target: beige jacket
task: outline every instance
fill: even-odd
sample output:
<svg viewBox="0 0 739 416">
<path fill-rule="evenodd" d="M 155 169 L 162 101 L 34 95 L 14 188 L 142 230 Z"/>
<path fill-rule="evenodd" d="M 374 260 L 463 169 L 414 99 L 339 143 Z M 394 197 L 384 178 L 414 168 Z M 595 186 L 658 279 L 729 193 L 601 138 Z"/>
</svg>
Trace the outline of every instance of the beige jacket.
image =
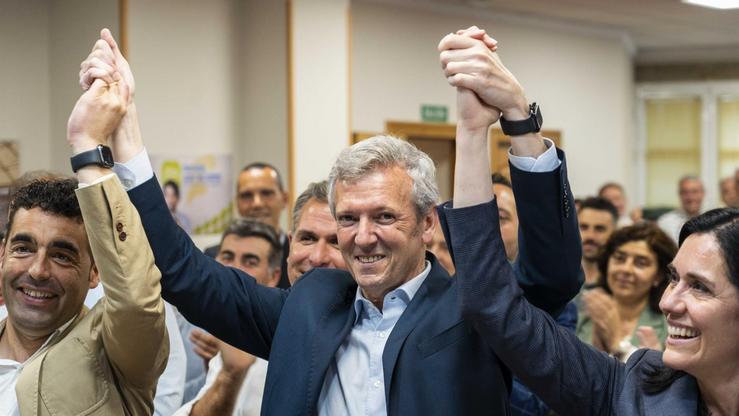
<svg viewBox="0 0 739 416">
<path fill-rule="evenodd" d="M 164 305 L 160 295 L 160 274 L 157 268 L 137 211 L 130 202 L 117 177 L 113 175 L 100 183 L 76 190 L 92 251 L 106 295 L 91 311 L 83 310 L 73 323 L 41 353 L 25 366 L 16 387 L 21 416 L 122 415 L 149 415 L 153 413 L 153 401 L 157 380 L 165 368 L 169 347 L 165 324 Z"/>
</svg>

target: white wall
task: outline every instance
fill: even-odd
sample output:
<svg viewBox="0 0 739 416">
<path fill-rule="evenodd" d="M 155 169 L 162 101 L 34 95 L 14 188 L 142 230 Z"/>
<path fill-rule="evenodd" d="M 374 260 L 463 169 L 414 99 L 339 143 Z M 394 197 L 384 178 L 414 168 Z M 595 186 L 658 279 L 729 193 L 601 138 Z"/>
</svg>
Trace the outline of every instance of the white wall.
<svg viewBox="0 0 739 416">
<path fill-rule="evenodd" d="M 51 155 L 50 142 L 50 84 L 49 61 L 49 6 L 47 1 L 1 0 L 0 5 L 0 140 L 15 140 L 19 143 L 20 163 L 19 172 L 42 169 L 48 169 Z"/>
<path fill-rule="evenodd" d="M 198 0 L 130 0 L 129 5 L 129 57 L 137 82 L 136 98 L 146 145 L 150 153 L 193 156 L 205 153 L 232 154 L 234 172 L 250 161 L 264 161 L 272 163 L 287 176 L 287 75 L 286 5 L 282 2 L 265 0 L 214 0 L 206 2 Z"/>
<path fill-rule="evenodd" d="M 50 142 L 51 158 L 49 166 L 52 170 L 68 174 L 73 174 L 69 163 L 70 149 L 65 139 L 67 122 L 72 109 L 82 92 L 78 81 L 79 77 L 80 63 L 87 57 L 99 35 L 101 28 L 108 27 L 115 35 L 118 31 L 118 11 L 117 0 L 64 0 L 66 1 L 50 1 L 49 43 L 50 103 Z"/>
<path fill-rule="evenodd" d="M 206 153 L 225 154 L 231 153 L 236 127 L 234 107 L 238 91 L 234 86 L 236 31 L 233 23 L 235 2 L 230 0 L 217 0 L 205 2 L 198 0 L 163 0 L 159 1 L 133 0 L 129 2 L 129 58 L 136 80 L 136 100 L 146 146 L 150 154 L 184 155 L 188 156 Z"/>
<path fill-rule="evenodd" d="M 294 133 L 293 138 L 295 193 L 299 193 L 311 182 L 327 179 L 331 166 L 341 150 L 348 145 L 350 136 L 349 127 L 349 35 L 348 30 L 349 0 L 292 0 L 292 56 L 293 110 Z"/>
<path fill-rule="evenodd" d="M 87 56 L 101 28 L 107 26 L 116 33 L 118 18 L 117 0 L 89 0 L 41 1 L 1 0 L 0 10 L 0 139 L 19 140 L 20 172 L 41 169 L 70 173 L 69 160 L 70 152 L 65 138 L 67 120 L 75 102 L 81 93 L 78 81 L 79 64 Z"/>
<path fill-rule="evenodd" d="M 560 130 L 568 157 L 569 177 L 576 196 L 595 193 L 599 185 L 608 180 L 623 182 L 629 191 L 634 189 L 632 172 L 633 134 L 633 85 L 630 55 L 620 40 L 608 35 L 579 33 L 562 29 L 547 29 L 530 24 L 514 23 L 479 17 L 443 14 L 430 10 L 412 10 L 365 1 L 352 1 L 352 128 L 356 131 L 382 131 L 386 120 L 420 121 L 420 104 L 439 104 L 448 106 L 452 123 L 455 115 L 454 90 L 446 84 L 438 62 L 437 44 L 445 34 L 474 24 L 487 29 L 499 42 L 499 55 L 525 88 L 529 100 L 538 102 L 542 107 L 545 128 Z"/>
</svg>

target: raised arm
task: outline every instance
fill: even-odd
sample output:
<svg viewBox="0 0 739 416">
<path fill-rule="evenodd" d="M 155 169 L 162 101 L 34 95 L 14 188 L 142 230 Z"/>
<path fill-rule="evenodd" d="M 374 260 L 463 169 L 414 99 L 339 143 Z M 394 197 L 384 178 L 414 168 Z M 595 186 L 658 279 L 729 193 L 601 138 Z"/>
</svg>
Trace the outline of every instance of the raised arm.
<svg viewBox="0 0 739 416">
<path fill-rule="evenodd" d="M 112 136 L 111 145 L 117 162 L 116 171 L 129 189 L 129 196 L 140 216 L 157 265 L 161 272 L 162 296 L 173 305 L 191 322 L 201 327 L 230 344 L 263 358 L 268 357 L 272 339 L 287 292 L 261 286 L 251 277 L 238 270 L 223 266 L 203 254 L 193 243 L 189 237 L 175 222 L 166 206 L 160 187 L 153 175 L 151 166 L 145 151 L 138 122 L 135 105 L 131 100 L 129 110 Z M 121 72 L 120 83 L 133 86 L 133 74 L 108 30 L 104 29 L 91 54 L 83 63 L 79 81 L 84 89 L 94 80 L 107 76 L 105 71 L 111 68 Z"/>
<path fill-rule="evenodd" d="M 93 257 L 106 293 L 102 301 L 102 337 L 106 353 L 119 377 L 145 395 L 152 395 L 158 379 L 165 367 L 168 353 L 168 340 L 165 327 L 164 304 L 160 296 L 159 274 L 146 241 L 138 214 L 129 202 L 126 194 L 110 169 L 96 165 L 87 165 L 77 171 L 80 188 L 77 193 Z M 126 111 L 128 88 L 117 83 L 117 74 L 111 84 L 99 79 L 80 97 L 71 114 L 68 125 L 68 140 L 74 156 L 92 150 L 103 144 Z"/>
<path fill-rule="evenodd" d="M 512 181 L 519 217 L 519 255 L 515 268 L 519 283 L 529 300 L 538 307 L 556 315 L 577 292 L 582 282 L 582 272 L 580 266 L 581 248 L 573 201 L 567 180 L 564 154 L 553 148 L 552 144 L 537 132 L 512 136 L 512 147 L 510 152 Z M 458 113 L 454 197 L 454 207 L 472 206 L 490 200 L 492 193 L 487 145 L 488 129 L 502 115 L 508 122 L 529 118 L 529 104 L 519 83 L 484 40 L 480 30 L 475 27 L 446 36 L 440 43 L 440 59 L 449 83 L 457 88 Z"/>
<path fill-rule="evenodd" d="M 496 203 L 487 203 L 491 196 L 487 150 L 487 127 L 498 118 L 497 108 L 508 119 L 518 118 L 527 105 L 520 85 L 482 41 L 463 33 L 446 36 L 441 43 L 442 61 L 450 83 L 458 89 L 458 127 L 454 209 L 445 206 L 441 211 L 456 266 L 462 312 L 505 364 L 529 387 L 556 411 L 562 414 L 609 414 L 614 389 L 622 374 L 619 362 L 579 342 L 573 333 L 557 325 L 550 315 L 530 304 L 523 295 L 552 308 L 567 301 L 560 291 L 551 301 L 540 296 L 550 288 L 564 283 L 547 275 L 561 275 L 562 259 L 554 259 L 543 251 L 562 243 L 563 214 L 560 189 L 560 165 L 553 172 L 527 173 L 512 167 L 514 183 L 518 182 L 516 197 L 519 208 L 523 242 L 521 262 L 535 264 L 529 268 L 519 267 L 517 276 L 507 259 L 501 235 Z M 512 153 L 541 160 L 547 150 L 544 139 L 536 132 L 512 138 Z M 578 281 L 579 272 L 562 278 Z M 534 247 L 538 250 L 529 258 L 525 251 Z M 521 284 L 526 278 L 530 278 L 531 286 Z M 546 269 L 541 258 L 551 262 Z"/>
</svg>

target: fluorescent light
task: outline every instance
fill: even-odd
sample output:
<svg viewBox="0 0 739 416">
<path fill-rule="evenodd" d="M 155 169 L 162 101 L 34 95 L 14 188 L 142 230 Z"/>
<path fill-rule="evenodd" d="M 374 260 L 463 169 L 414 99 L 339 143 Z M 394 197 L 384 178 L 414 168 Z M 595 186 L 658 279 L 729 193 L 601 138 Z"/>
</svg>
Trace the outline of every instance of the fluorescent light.
<svg viewBox="0 0 739 416">
<path fill-rule="evenodd" d="M 725 10 L 731 9 L 735 9 L 739 8 L 739 0 L 682 0 L 683 3 L 704 7 Z"/>
</svg>

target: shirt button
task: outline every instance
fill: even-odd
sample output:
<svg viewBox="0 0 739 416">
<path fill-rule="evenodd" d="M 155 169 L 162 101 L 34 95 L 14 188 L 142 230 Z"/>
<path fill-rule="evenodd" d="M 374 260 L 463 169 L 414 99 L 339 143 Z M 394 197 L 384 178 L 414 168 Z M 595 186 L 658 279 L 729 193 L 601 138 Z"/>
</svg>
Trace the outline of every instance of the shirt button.
<svg viewBox="0 0 739 416">
<path fill-rule="evenodd" d="M 122 223 L 118 222 L 116 225 L 116 230 L 119 232 L 123 231 L 123 227 L 124 228 Z"/>
<path fill-rule="evenodd" d="M 376 380 L 373 384 L 374 387 L 376 388 L 380 388 L 382 384 L 379 380 Z"/>
<path fill-rule="evenodd" d="M 127 237 L 127 236 L 125 232 L 121 232 L 119 235 L 120 242 L 121 241 L 125 241 Z"/>
<path fill-rule="evenodd" d="M 386 333 L 384 332 L 379 332 L 378 336 L 381 338 L 385 338 L 386 337 Z"/>
</svg>

